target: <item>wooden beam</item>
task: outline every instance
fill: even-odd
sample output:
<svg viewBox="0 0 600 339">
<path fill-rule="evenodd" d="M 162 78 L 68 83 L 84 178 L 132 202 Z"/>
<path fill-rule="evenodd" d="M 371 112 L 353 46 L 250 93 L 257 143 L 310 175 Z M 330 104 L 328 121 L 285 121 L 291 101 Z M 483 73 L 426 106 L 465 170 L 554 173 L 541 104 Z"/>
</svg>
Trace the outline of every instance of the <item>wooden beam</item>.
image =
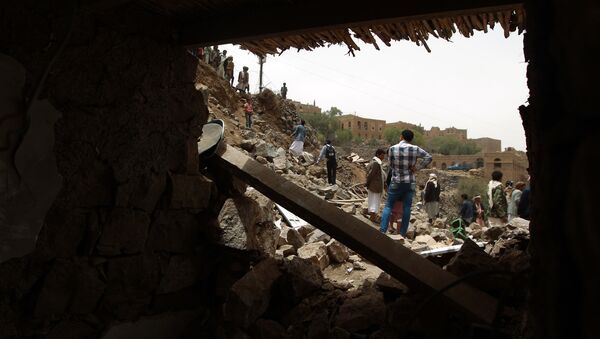
<svg viewBox="0 0 600 339">
<path fill-rule="evenodd" d="M 425 19 L 490 12 L 512 9 L 522 6 L 522 1 L 514 0 L 423 0 L 419 1 L 359 0 L 340 0 L 318 1 L 303 0 L 292 2 L 282 2 L 259 8 L 250 7 L 239 10 L 202 17 L 188 19 L 180 27 L 180 40 L 183 45 L 203 46 L 228 43 L 237 43 L 268 38 L 346 28 L 347 27 Z"/>
<path fill-rule="evenodd" d="M 280 176 L 229 145 L 219 151 L 220 156 L 215 156 L 209 160 L 209 166 L 216 171 L 227 171 L 253 187 L 272 200 L 349 247 L 400 281 L 415 289 L 425 289 L 431 291 L 438 291 L 457 279 L 454 275 L 443 270 L 428 260 L 399 244 L 377 230 Z M 495 316 L 497 301 L 486 293 L 462 283 L 444 292 L 445 296 L 470 315 L 491 324 Z"/>
</svg>

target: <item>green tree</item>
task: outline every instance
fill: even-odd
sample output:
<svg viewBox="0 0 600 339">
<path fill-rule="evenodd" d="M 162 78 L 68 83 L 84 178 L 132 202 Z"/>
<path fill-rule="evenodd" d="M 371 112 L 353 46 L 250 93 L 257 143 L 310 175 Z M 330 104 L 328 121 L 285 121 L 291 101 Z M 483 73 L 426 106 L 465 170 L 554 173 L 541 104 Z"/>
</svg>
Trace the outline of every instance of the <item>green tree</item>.
<svg viewBox="0 0 600 339">
<path fill-rule="evenodd" d="M 350 130 L 346 130 L 338 129 L 335 134 L 336 134 L 336 138 L 335 139 L 338 144 L 347 144 L 351 143 L 353 138 L 352 134 Z"/>
<path fill-rule="evenodd" d="M 399 142 L 401 133 L 402 131 L 399 129 L 395 127 L 388 127 L 384 129 L 383 134 L 385 141 L 389 144 L 395 144 Z"/>
<path fill-rule="evenodd" d="M 463 141 L 453 137 L 447 136 L 441 136 L 430 139 L 427 143 L 427 147 L 430 151 L 434 153 L 438 153 L 446 155 L 465 155 L 474 154 L 480 151 L 480 149 L 475 143 L 467 141 Z"/>
<path fill-rule="evenodd" d="M 343 112 L 338 108 L 334 106 L 332 106 L 329 110 L 324 113 L 328 114 L 330 116 L 339 116 L 343 114 Z"/>
<path fill-rule="evenodd" d="M 322 141 L 325 139 L 333 139 L 335 136 L 335 131 L 339 128 L 339 123 L 336 117 L 330 115 L 326 112 L 322 113 L 318 113 L 304 114 L 300 117 L 305 120 L 310 126 L 316 130 L 318 135 L 320 135 L 319 139 Z"/>
</svg>

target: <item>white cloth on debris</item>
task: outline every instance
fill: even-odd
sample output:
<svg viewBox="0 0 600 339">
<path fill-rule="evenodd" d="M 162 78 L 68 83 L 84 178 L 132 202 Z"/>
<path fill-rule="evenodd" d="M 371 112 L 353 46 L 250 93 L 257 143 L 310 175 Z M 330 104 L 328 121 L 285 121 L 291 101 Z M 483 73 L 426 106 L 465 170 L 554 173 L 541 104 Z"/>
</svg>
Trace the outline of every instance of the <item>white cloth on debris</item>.
<svg viewBox="0 0 600 339">
<path fill-rule="evenodd" d="M 370 213 L 378 213 L 381 200 L 382 193 L 376 193 L 369 190 L 368 191 L 368 209 Z"/>
<path fill-rule="evenodd" d="M 302 155 L 303 153 L 303 147 L 304 143 L 305 142 L 296 140 L 290 145 L 289 149 L 293 155 L 298 156 Z"/>
</svg>

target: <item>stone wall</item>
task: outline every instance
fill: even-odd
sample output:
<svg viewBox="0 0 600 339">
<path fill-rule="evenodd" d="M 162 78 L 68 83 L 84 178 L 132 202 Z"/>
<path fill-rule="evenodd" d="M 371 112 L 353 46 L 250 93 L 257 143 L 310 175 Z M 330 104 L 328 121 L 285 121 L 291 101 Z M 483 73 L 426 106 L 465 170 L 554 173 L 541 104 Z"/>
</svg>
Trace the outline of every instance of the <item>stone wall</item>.
<svg viewBox="0 0 600 339">
<path fill-rule="evenodd" d="M 248 267 L 248 258 L 237 258 L 216 247 L 213 242 L 216 219 L 222 201 L 212 180 L 200 173 L 195 143 L 208 114 L 201 95 L 193 87 L 196 61 L 174 42 L 170 24 L 133 6 L 102 14 L 78 14 L 71 30 L 69 26 L 70 9 L 59 6 L 45 8 L 32 1 L 24 1 L 12 6 L 3 6 L 0 16 L 1 71 L 11 75 L 9 92 L 2 91 L 2 103 L 12 111 L 2 116 L 2 219 L 1 238 L 24 232 L 18 241 L 4 241 L 1 248 L 0 281 L 0 338 L 48 337 L 53 338 L 97 337 L 114 323 L 181 309 L 209 308 Z M 40 104 L 43 108 L 26 110 L 38 86 Z M 59 53 L 61 43 L 67 34 L 71 35 L 63 51 Z M 42 87 L 38 85 L 45 71 L 49 76 Z M 56 188 L 43 186 L 48 181 L 57 184 Z M 47 205 L 38 205 L 38 201 L 50 200 Z M 33 131 L 38 139 L 27 137 Z"/>
<path fill-rule="evenodd" d="M 598 120 L 596 79 L 600 76 L 600 68 L 597 61 L 600 57 L 600 39 L 588 39 L 587 33 L 594 30 L 600 8 L 598 2 L 585 2 L 529 0 L 525 2 L 527 13 L 527 31 L 524 42 L 530 98 L 527 105 L 520 108 L 527 140 L 531 177 L 533 209 L 531 228 L 534 279 L 532 283 L 532 314 L 530 324 L 533 335 L 540 338 L 581 337 L 596 337 L 598 320 L 597 303 L 600 298 L 600 273 L 598 243 L 600 236 L 597 223 L 598 183 L 584 174 L 595 173 L 596 163 L 589 158 L 600 149 L 600 141 L 596 128 Z M 566 141 L 561 136 L 565 131 L 576 132 L 577 137 Z"/>
</svg>

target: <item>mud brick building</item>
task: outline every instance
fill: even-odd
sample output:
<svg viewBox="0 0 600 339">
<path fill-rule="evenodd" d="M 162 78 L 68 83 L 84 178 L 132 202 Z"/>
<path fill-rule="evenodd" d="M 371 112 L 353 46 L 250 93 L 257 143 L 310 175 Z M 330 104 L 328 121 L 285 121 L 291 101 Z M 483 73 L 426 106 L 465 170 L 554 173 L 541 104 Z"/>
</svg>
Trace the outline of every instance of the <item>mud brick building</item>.
<svg viewBox="0 0 600 339">
<path fill-rule="evenodd" d="M 350 130 L 354 136 L 360 137 L 364 139 L 375 139 L 379 140 L 383 139 L 383 131 L 386 126 L 385 120 L 381 120 L 365 118 L 354 115 L 347 114 L 338 117 L 340 129 L 345 130 Z"/>
</svg>

